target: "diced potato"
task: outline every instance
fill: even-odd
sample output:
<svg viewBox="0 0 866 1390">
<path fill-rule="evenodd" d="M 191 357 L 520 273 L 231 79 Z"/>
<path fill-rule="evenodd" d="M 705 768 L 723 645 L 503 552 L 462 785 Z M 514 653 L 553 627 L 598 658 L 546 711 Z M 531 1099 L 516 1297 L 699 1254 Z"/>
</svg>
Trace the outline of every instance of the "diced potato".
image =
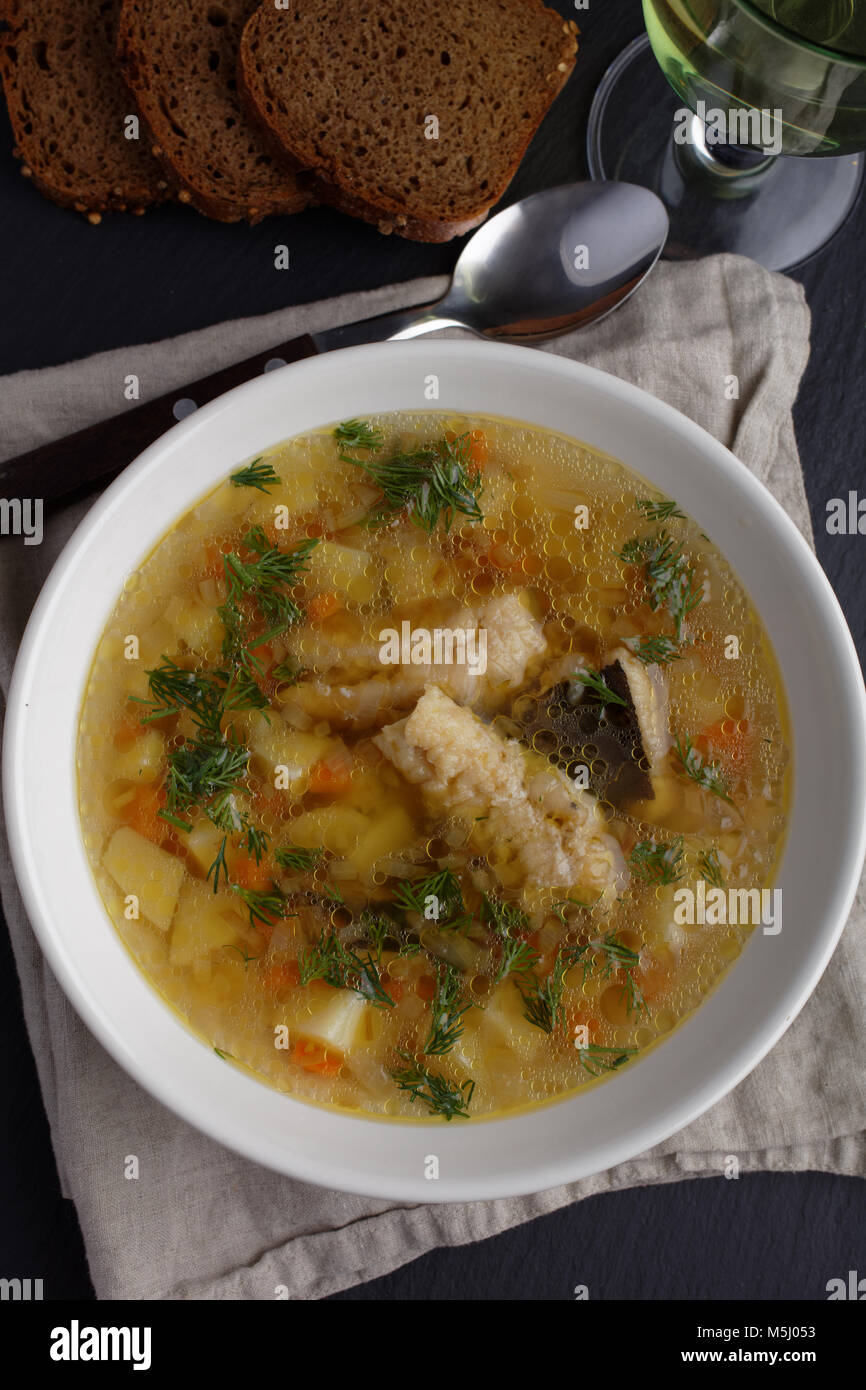
<svg viewBox="0 0 866 1390">
<path fill-rule="evenodd" d="M 378 576 L 374 573 L 370 555 L 365 551 L 327 540 L 320 542 L 313 554 L 309 583 L 322 589 L 333 589 L 360 602 L 369 601 L 373 597 L 378 585 Z"/>
<path fill-rule="evenodd" d="M 368 874 L 374 863 L 383 856 L 392 854 L 413 841 L 415 833 L 412 819 L 402 806 L 397 805 L 380 814 L 369 826 L 367 832 L 349 857 L 362 876 Z"/>
<path fill-rule="evenodd" d="M 345 1053 L 365 1037 L 366 1032 L 365 1025 L 367 1011 L 372 1007 L 357 993 L 341 989 L 303 1021 L 303 1035 Z"/>
<path fill-rule="evenodd" d="M 181 598 L 175 595 L 170 600 L 164 615 L 167 623 L 171 626 L 178 641 L 183 641 L 190 650 L 196 652 L 220 651 L 224 633 L 223 625 L 217 612 L 193 597 Z"/>
<path fill-rule="evenodd" d="M 177 966 L 187 966 L 198 960 L 210 958 L 210 951 L 234 944 L 242 933 L 243 923 L 226 900 L 214 894 L 208 885 L 188 879 L 181 890 L 172 927 L 169 954 L 170 964 Z"/>
<path fill-rule="evenodd" d="M 204 817 L 195 823 L 192 830 L 187 834 L 181 832 L 181 838 L 185 843 L 190 857 L 203 874 L 207 874 L 217 855 L 224 833 Z"/>
<path fill-rule="evenodd" d="M 437 577 L 446 567 L 446 562 L 439 551 L 433 547 L 408 547 L 394 544 L 390 549 L 391 553 L 386 556 L 386 576 L 394 602 L 400 604 L 422 599 L 437 591 Z"/>
<path fill-rule="evenodd" d="M 126 749 L 115 751 L 111 761 L 111 770 L 115 778 L 128 780 L 139 783 L 153 783 L 162 771 L 164 760 L 164 741 L 162 736 L 156 729 L 149 729 L 139 737 Z"/>
<path fill-rule="evenodd" d="M 159 665 L 164 654 L 170 653 L 175 650 L 176 642 L 176 635 L 174 630 L 163 616 L 145 628 L 139 636 L 139 660 L 147 669 Z"/>
<path fill-rule="evenodd" d="M 182 861 L 153 843 L 129 827 L 121 827 L 113 834 L 103 857 L 103 864 L 125 895 L 137 895 L 141 914 L 163 931 L 168 931 L 172 921 L 185 871 Z"/>
<path fill-rule="evenodd" d="M 485 1023 L 489 1031 L 490 1041 L 515 1050 L 525 1057 L 537 1052 L 546 1037 L 543 1031 L 531 1024 L 524 1016 L 524 1002 L 513 981 L 506 979 L 494 990 L 485 1007 Z"/>
<path fill-rule="evenodd" d="M 271 712 L 269 725 L 259 713 L 250 722 L 250 746 L 264 766 L 260 770 L 272 780 L 276 767 L 286 767 L 290 791 L 301 792 L 307 775 L 314 764 L 334 752 L 339 742 L 333 738 L 287 727 L 284 721 Z"/>
<path fill-rule="evenodd" d="M 356 849 L 368 832 L 369 822 L 364 815 L 352 807 L 341 803 L 335 803 L 310 810 L 291 822 L 290 831 L 292 841 L 303 848 L 313 848 L 323 846 L 340 858 L 349 858 L 353 863 Z"/>
</svg>

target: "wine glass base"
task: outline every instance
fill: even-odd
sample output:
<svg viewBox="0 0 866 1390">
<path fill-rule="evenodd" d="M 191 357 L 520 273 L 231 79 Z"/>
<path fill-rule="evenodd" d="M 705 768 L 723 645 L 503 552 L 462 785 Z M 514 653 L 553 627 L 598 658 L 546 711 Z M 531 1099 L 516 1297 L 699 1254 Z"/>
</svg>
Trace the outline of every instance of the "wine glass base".
<svg viewBox="0 0 866 1390">
<path fill-rule="evenodd" d="M 745 255 L 771 270 L 787 270 L 799 264 L 823 248 L 843 224 L 854 205 L 862 183 L 866 156 L 852 154 L 835 157 L 778 156 L 745 192 L 701 171 L 686 171 L 673 137 L 676 113 L 684 110 L 682 101 L 667 82 L 653 54 L 648 36 L 643 35 L 631 43 L 610 66 L 596 93 L 591 110 L 587 138 L 588 168 L 593 179 L 626 181 L 650 188 L 665 202 L 670 218 L 670 235 L 663 255 L 666 259 L 687 260 L 722 251 Z"/>
</svg>

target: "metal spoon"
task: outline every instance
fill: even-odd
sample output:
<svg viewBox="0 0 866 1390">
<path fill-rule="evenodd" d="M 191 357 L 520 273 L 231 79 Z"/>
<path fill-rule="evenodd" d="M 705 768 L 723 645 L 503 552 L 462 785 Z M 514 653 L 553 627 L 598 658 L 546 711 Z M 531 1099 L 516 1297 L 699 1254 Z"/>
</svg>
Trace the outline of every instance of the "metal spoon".
<svg viewBox="0 0 866 1390">
<path fill-rule="evenodd" d="M 540 191 L 495 215 L 470 237 L 459 256 L 450 288 L 441 299 L 427 306 L 399 311 L 312 335 L 318 351 L 392 338 L 409 338 L 447 327 L 463 327 L 485 337 L 527 342 L 540 341 L 601 319 L 631 295 L 655 264 L 668 238 L 668 215 L 659 197 L 643 187 L 611 181 L 575 183 Z"/>
<path fill-rule="evenodd" d="M 0 495 L 30 497 L 50 501 L 86 492 L 112 478 L 179 419 L 258 374 L 327 351 L 368 342 L 414 337 L 445 327 L 464 327 L 483 337 L 535 342 L 593 322 L 610 312 L 632 294 L 657 261 L 667 237 L 668 217 L 662 202 L 648 189 L 618 182 L 584 182 L 552 188 L 527 197 L 494 216 L 469 238 L 459 257 L 448 293 L 431 305 L 404 310 L 292 340 L 78 432 L 0 463 Z"/>
</svg>

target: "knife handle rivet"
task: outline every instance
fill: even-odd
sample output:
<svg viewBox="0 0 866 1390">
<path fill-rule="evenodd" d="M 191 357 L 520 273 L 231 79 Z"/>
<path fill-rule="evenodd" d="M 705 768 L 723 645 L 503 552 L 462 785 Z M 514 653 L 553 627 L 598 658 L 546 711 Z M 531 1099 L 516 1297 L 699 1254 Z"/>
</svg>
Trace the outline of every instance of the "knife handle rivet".
<svg viewBox="0 0 866 1390">
<path fill-rule="evenodd" d="M 264 371 L 265 373 L 273 371 L 288 365 L 285 359 L 278 357 L 273 357 L 267 361 L 264 367 Z"/>
<path fill-rule="evenodd" d="M 197 407 L 196 402 L 189 398 L 182 398 L 174 403 L 172 410 L 173 416 L 177 421 L 181 421 L 189 416 L 196 411 Z"/>
</svg>

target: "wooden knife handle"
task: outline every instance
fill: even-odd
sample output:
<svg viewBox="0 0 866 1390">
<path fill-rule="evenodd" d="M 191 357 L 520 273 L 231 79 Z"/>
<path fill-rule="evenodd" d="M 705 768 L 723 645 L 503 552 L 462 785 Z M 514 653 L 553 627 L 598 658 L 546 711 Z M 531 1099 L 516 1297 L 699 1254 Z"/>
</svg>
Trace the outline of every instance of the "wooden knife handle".
<svg viewBox="0 0 866 1390">
<path fill-rule="evenodd" d="M 40 498 L 48 503 L 104 485 L 179 420 L 233 388 L 248 381 L 273 366 L 291 363 L 318 354 L 318 349 L 311 336 L 306 335 L 256 355 L 77 432 L 0 463 L 0 497 Z"/>
</svg>

